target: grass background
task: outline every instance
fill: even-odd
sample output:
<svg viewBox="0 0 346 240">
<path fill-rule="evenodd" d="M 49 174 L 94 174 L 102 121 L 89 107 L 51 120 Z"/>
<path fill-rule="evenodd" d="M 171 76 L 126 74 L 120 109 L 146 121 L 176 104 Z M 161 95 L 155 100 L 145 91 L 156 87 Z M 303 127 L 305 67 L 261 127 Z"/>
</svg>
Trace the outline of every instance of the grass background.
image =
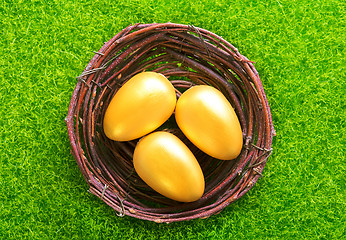
<svg viewBox="0 0 346 240">
<path fill-rule="evenodd" d="M 337 0 L 303 0 L 299 1 L 279 0 L 262 1 L 256 0 L 233 1 L 219 0 L 179 1 L 157 0 L 100 1 L 62 0 L 43 1 L 25 0 L 10 1 L 4 0 L 0 2 L 0 239 L 185 239 L 345 239 L 345 31 L 345 2 Z M 111 208 L 87 192 L 87 186 L 71 154 L 64 118 L 67 114 L 68 104 L 78 76 L 97 50 L 107 41 L 124 27 L 137 22 L 147 23 L 168 21 L 193 25 L 207 29 L 223 37 L 237 47 L 243 55 L 256 62 L 271 108 L 277 135 L 273 145 L 274 151 L 263 172 L 264 176 L 244 197 L 217 215 L 204 220 L 161 225 L 128 217 L 119 218 Z"/>
</svg>

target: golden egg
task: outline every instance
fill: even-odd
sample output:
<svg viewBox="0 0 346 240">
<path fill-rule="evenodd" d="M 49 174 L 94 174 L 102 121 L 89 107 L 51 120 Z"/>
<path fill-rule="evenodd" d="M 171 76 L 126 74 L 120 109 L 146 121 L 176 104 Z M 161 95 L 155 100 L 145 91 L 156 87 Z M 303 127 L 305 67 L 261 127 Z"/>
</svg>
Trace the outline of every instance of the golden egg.
<svg viewBox="0 0 346 240">
<path fill-rule="evenodd" d="M 116 93 L 109 104 L 105 113 L 103 124 L 104 132 L 107 137 L 113 140 L 120 141 L 129 141 L 143 136 L 153 131 L 165 122 L 173 113 L 176 103 L 176 95 L 174 87 L 164 75 L 154 72 L 143 72 L 136 75 L 126 82 Z"/>
<path fill-rule="evenodd" d="M 150 134 L 142 138 L 138 143 L 134 151 L 133 160 L 134 167 L 138 175 L 146 184 L 159 193 L 171 199 L 182 202 L 190 202 L 198 200 L 203 195 L 205 186 L 203 173 L 199 164 L 192 152 L 189 149 L 178 137 L 170 133 L 162 131 L 158 131 Z"/>
<path fill-rule="evenodd" d="M 240 154 L 243 143 L 242 130 L 237 116 L 232 106 L 222 93 L 218 90 L 210 86 L 204 85 L 199 85 L 186 90 L 180 97 L 177 102 L 175 113 L 176 121 L 179 127 L 189 140 L 202 151 L 211 156 L 223 160 L 230 160 L 235 158 Z"/>
</svg>

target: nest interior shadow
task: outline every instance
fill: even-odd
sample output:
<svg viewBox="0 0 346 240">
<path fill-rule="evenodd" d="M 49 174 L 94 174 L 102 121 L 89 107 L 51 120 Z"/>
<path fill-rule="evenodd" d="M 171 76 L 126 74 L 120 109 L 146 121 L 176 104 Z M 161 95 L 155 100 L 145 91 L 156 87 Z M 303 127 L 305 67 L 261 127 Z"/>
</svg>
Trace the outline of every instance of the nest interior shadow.
<svg viewBox="0 0 346 240">
<path fill-rule="evenodd" d="M 273 127 L 270 110 L 260 78 L 253 64 L 232 45 L 221 37 L 207 30 L 193 26 L 170 23 L 155 24 L 137 24 L 131 25 L 119 32 L 98 51 L 78 78 L 78 82 L 73 93 L 66 119 L 72 154 L 89 186 L 89 191 L 100 198 L 117 212 L 119 216 L 127 215 L 141 219 L 159 222 L 174 222 L 208 217 L 219 212 L 250 190 L 261 175 L 266 162 L 272 151 L 271 146 L 275 131 Z M 153 71 L 161 73 L 167 77 L 176 89 L 177 98 L 187 89 L 195 85 L 208 84 L 220 90 L 233 106 L 241 124 L 244 142 L 242 151 L 236 160 L 222 161 L 208 156 L 191 144 L 174 123 L 174 116 L 160 128 L 177 135 L 193 152 L 200 164 L 205 177 L 206 187 L 204 195 L 197 201 L 190 203 L 181 203 L 166 198 L 155 192 L 140 179 L 133 168 L 132 157 L 137 141 L 118 142 L 108 139 L 103 132 L 102 124 L 105 111 L 110 101 L 119 88 L 134 75 L 143 71 Z"/>
</svg>

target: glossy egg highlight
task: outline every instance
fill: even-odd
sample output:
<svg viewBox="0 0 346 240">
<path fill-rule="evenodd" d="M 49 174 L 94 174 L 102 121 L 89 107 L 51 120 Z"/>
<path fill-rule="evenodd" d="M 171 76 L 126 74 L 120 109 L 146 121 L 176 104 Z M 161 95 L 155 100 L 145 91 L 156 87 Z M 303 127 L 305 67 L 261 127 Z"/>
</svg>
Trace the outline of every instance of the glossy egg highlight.
<svg viewBox="0 0 346 240">
<path fill-rule="evenodd" d="M 180 97 L 177 102 L 175 113 L 176 122 L 181 130 L 190 141 L 201 150 L 212 157 L 223 160 L 230 160 L 236 158 L 242 150 L 243 140 L 241 127 L 237 116 L 233 108 L 227 99 L 220 91 L 213 87 L 205 85 L 198 85 L 186 90 Z"/>
<path fill-rule="evenodd" d="M 173 113 L 176 103 L 176 95 L 174 87 L 164 75 L 154 72 L 143 72 L 134 76 L 123 85 L 116 93 L 110 102 L 106 110 L 103 122 L 103 127 L 105 135 L 112 140 L 121 141 L 129 141 L 143 136 L 151 132 L 163 124 Z"/>
<path fill-rule="evenodd" d="M 203 195 L 205 186 L 204 177 L 203 173 L 199 164 L 195 157 L 188 147 L 177 137 L 169 132 L 159 131 L 150 134 L 142 138 L 138 143 L 135 149 L 133 157 L 133 162 L 135 170 L 141 179 L 150 187 L 162 195 L 174 200 L 182 202 L 192 202 L 197 200 Z"/>
</svg>

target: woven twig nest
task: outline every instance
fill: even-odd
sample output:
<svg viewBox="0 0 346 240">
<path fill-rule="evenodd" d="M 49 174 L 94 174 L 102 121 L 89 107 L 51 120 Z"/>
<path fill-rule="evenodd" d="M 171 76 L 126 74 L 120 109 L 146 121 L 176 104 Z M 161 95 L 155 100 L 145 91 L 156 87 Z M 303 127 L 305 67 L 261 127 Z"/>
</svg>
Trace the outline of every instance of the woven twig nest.
<svg viewBox="0 0 346 240">
<path fill-rule="evenodd" d="M 121 216 L 128 215 L 136 218 L 159 222 L 174 222 L 208 217 L 219 212 L 242 196 L 253 187 L 262 172 L 271 151 L 272 138 L 275 133 L 267 100 L 259 76 L 251 61 L 240 54 L 236 48 L 222 38 L 209 31 L 192 26 L 169 23 L 162 24 L 135 24 L 125 28 L 104 45 L 95 55 L 80 76 L 72 96 L 66 121 L 73 154 L 84 177 L 89 185 L 89 191 L 114 209 Z M 155 192 L 140 179 L 134 170 L 132 159 L 134 149 L 138 140 L 123 142 L 112 141 L 105 136 L 102 126 L 104 113 L 110 101 L 116 92 L 129 78 L 142 71 L 153 71 L 161 73 L 168 78 L 176 89 L 177 97 L 185 90 L 194 85 L 208 84 L 220 90 L 233 106 L 240 121 L 244 140 L 242 152 L 236 160 L 222 161 L 206 155 L 191 144 L 174 124 L 164 126 L 171 126 L 166 129 L 180 138 L 192 151 L 199 162 L 204 174 L 206 186 L 204 194 L 198 201 L 187 203 L 173 201 Z"/>
</svg>

